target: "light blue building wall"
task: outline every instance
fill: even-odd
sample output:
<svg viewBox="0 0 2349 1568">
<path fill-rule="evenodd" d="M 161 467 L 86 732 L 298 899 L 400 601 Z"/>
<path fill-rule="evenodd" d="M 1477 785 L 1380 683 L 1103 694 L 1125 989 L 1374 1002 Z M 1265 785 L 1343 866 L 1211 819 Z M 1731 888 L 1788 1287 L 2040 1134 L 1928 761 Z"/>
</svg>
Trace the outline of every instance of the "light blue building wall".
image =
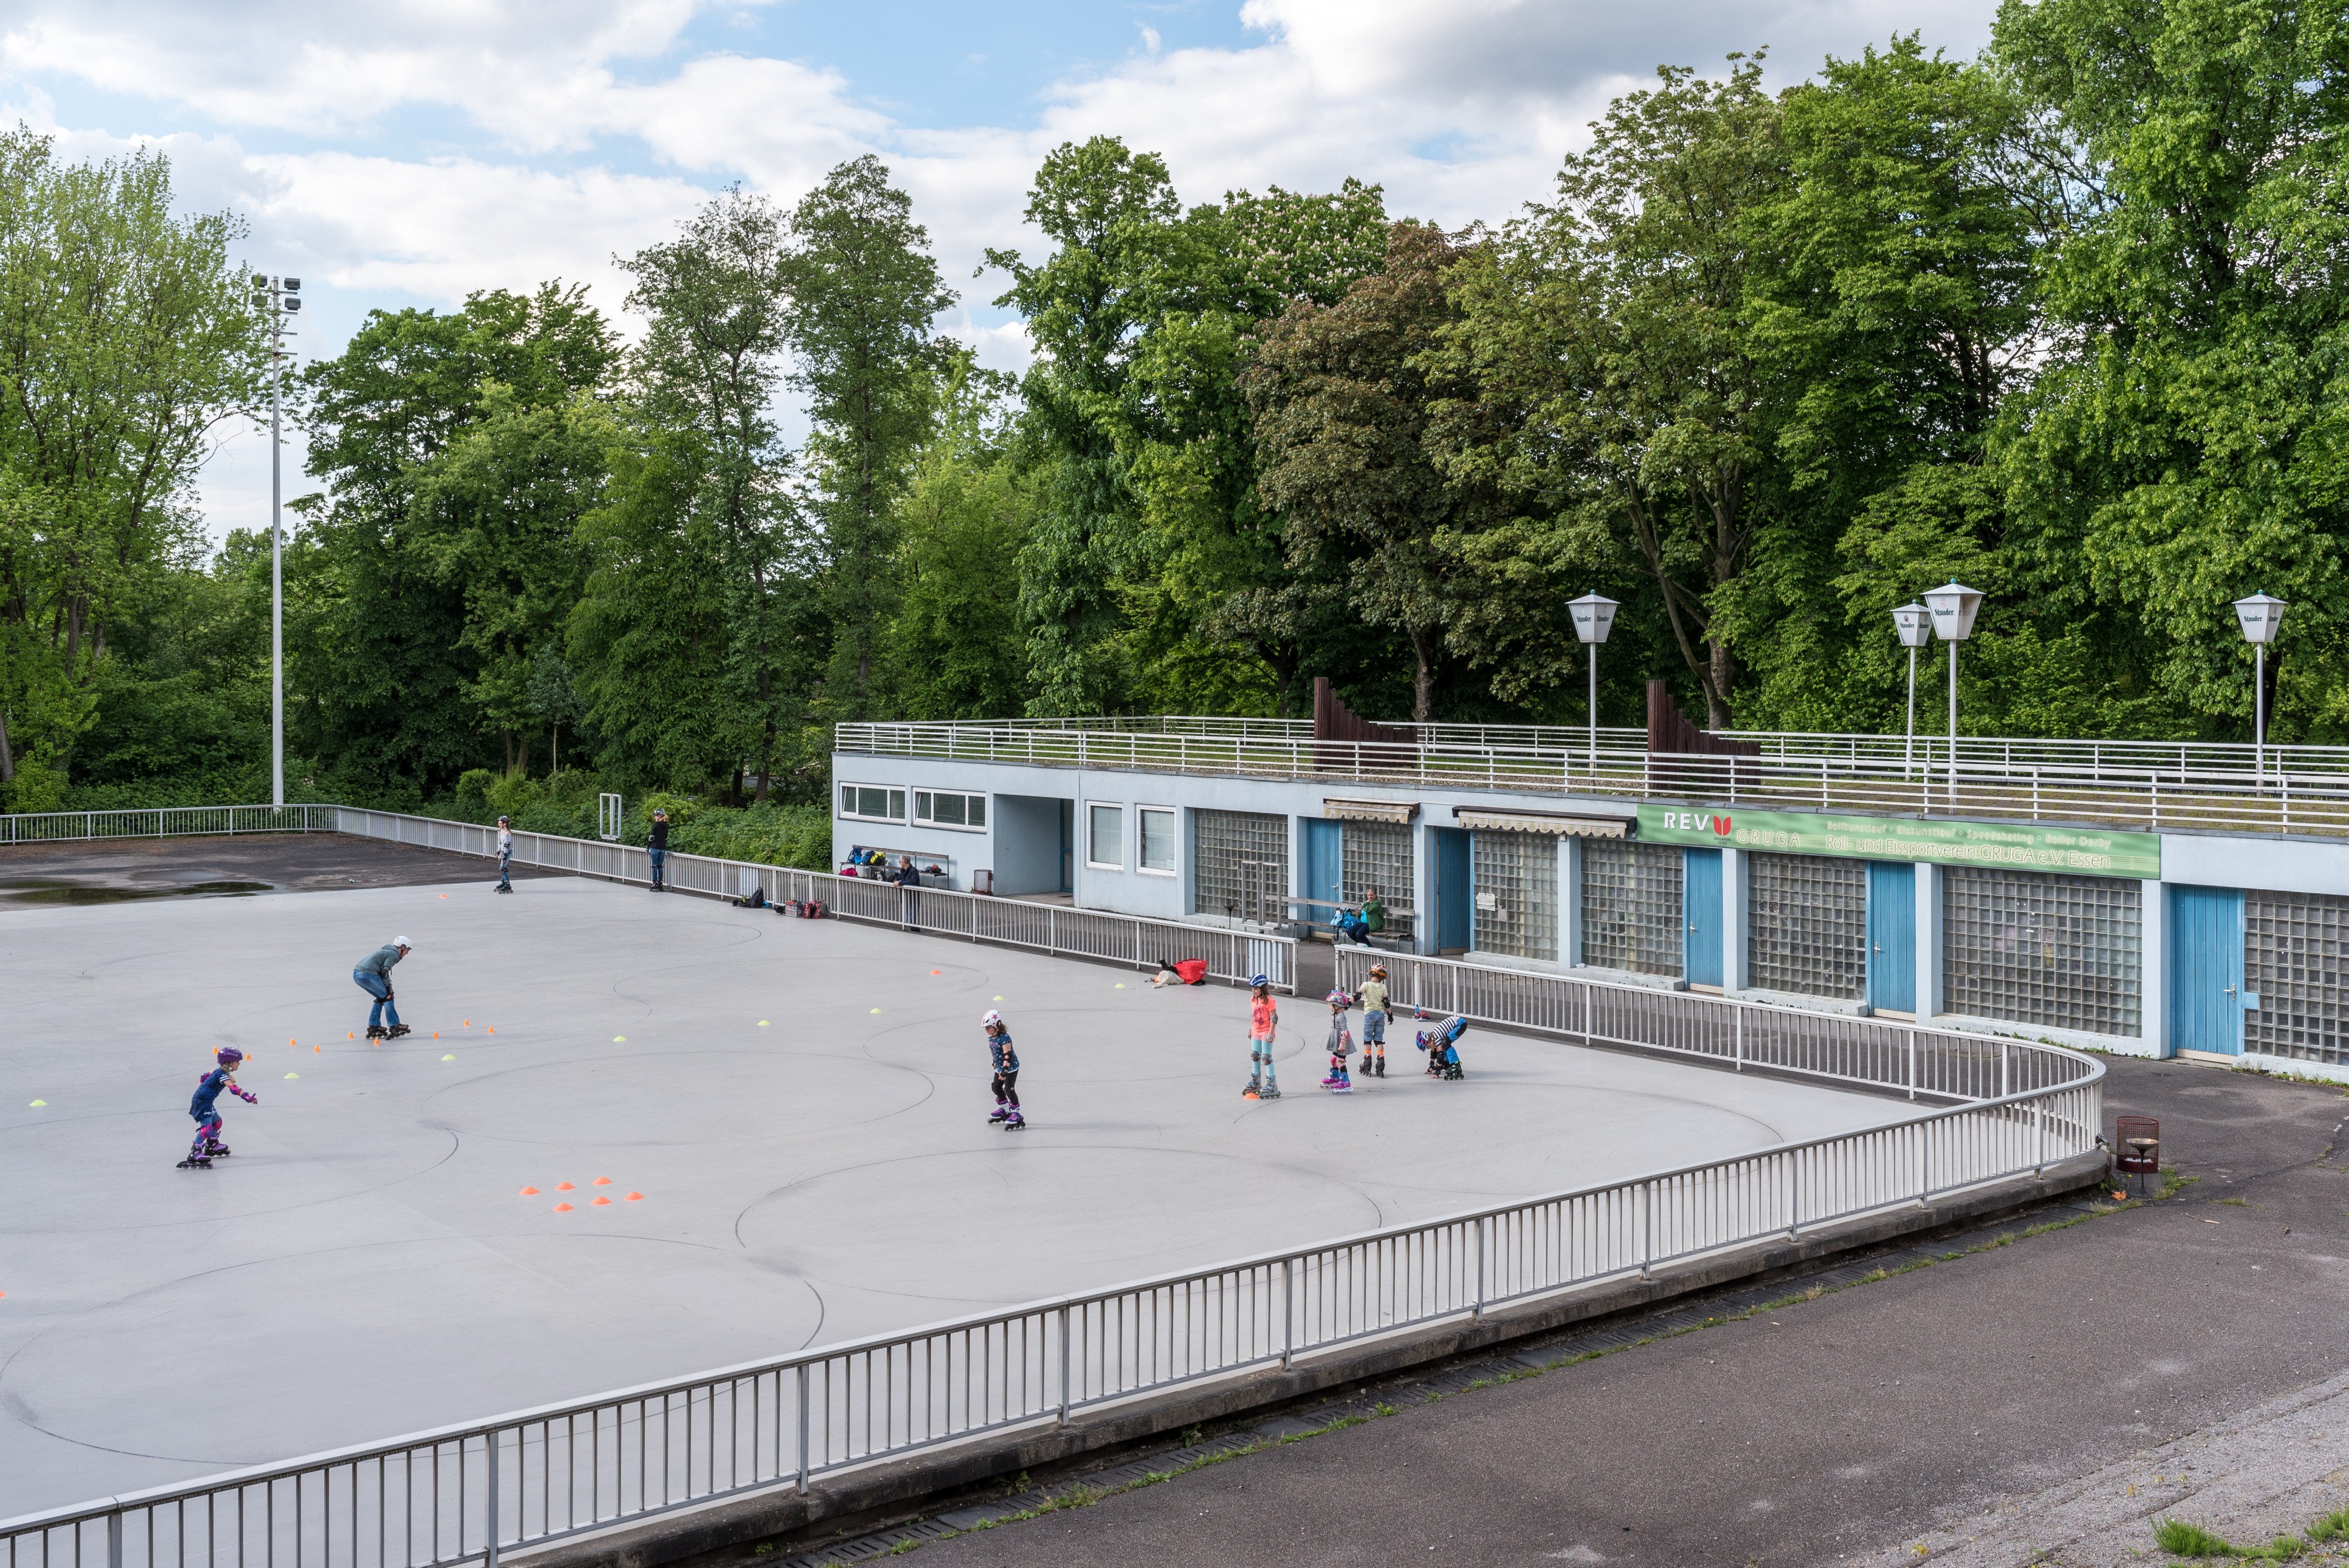
<svg viewBox="0 0 2349 1568">
<path fill-rule="evenodd" d="M 1344 810 L 1387 807 L 1409 819 L 1385 832 L 1409 835 L 1409 886 L 1385 888 L 1387 901 L 1412 912 L 1410 945 L 1506 967 L 1572 972 L 1637 984 L 1713 989 L 1806 1009 L 1914 1017 L 1940 1025 L 2018 1033 L 2133 1055 L 2189 1052 L 2273 1070 L 2349 1078 L 2349 841 L 2273 833 L 2161 832 L 2158 878 L 2005 874 L 1940 863 L 1669 847 L 1590 834 L 1635 816 L 1638 802 L 1590 794 L 1387 786 L 1349 779 L 1263 778 L 845 753 L 833 755 L 835 784 L 903 794 L 899 821 L 862 820 L 834 803 L 834 859 L 863 845 L 940 863 L 962 889 L 989 871 L 999 896 L 1065 896 L 1074 906 L 1221 925 L 1232 917 L 1201 907 L 1202 876 L 1228 901 L 1231 873 L 1203 865 L 1203 848 L 1234 813 L 1275 819 L 1286 854 L 1281 895 L 1329 898 L 1306 882 L 1322 826 Z M 984 797 L 984 826 L 921 820 L 915 803 L 926 792 Z M 1537 831 L 1464 829 L 1516 813 Z M 1326 926 L 1327 910 L 1290 904 L 1286 914 Z M 1688 907 L 1682 888 L 1714 888 L 1700 909 Z"/>
</svg>

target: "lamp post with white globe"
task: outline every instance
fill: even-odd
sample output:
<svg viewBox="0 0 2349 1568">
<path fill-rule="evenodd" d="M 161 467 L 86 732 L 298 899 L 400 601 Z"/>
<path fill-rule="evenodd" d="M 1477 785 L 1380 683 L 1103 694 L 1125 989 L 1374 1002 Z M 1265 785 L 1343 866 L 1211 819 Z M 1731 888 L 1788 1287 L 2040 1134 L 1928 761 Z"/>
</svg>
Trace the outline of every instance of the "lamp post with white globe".
<svg viewBox="0 0 2349 1568">
<path fill-rule="evenodd" d="M 1958 644 L 1969 639 L 1983 597 L 1981 592 L 1953 581 L 1921 597 L 1930 615 L 1934 633 L 1949 644 L 1948 728 L 1951 749 L 1950 766 L 1950 797 L 1952 806 L 1956 804 L 1958 783 L 1958 753 L 1956 744 L 1957 679 Z"/>
<path fill-rule="evenodd" d="M 2264 648 L 2275 640 L 2287 603 L 2261 593 L 2233 602 L 2242 635 L 2255 649 L 2255 774 L 2263 778 L 2264 729 Z"/>
<path fill-rule="evenodd" d="M 1930 613 L 1923 604 L 1913 601 L 1892 610 L 1899 640 L 1909 652 L 1907 717 L 1907 736 L 1904 752 L 1904 780 L 1913 769 L 1916 708 L 1916 680 L 1918 651 L 1930 639 Z"/>
<path fill-rule="evenodd" d="M 1589 649 L 1588 714 L 1590 768 L 1595 787 L 1597 757 L 1596 725 L 1597 683 L 1596 680 L 1597 648 L 1607 640 L 1619 603 L 1593 592 L 1568 604 L 1578 637 Z"/>
</svg>

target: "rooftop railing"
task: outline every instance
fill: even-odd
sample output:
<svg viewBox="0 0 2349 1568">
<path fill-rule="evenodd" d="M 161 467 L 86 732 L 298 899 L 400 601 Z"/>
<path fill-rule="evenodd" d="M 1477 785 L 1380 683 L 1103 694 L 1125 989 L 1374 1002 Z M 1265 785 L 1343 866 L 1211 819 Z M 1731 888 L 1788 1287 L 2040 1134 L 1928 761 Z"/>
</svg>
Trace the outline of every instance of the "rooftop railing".
<svg viewBox="0 0 2349 1568">
<path fill-rule="evenodd" d="M 1764 750 L 1754 757 L 1658 753 L 1601 735 L 1599 746 L 1553 743 L 1560 732 L 1485 732 L 1483 742 L 1423 740 L 1415 743 L 1321 741 L 1293 735 L 963 723 L 859 723 L 836 726 L 840 753 L 1147 772 L 1237 775 L 1434 791 L 1475 789 L 1864 814 L 2101 824 L 2136 829 L 2349 835 L 2349 749 L 2269 748 L 2264 772 L 2251 769 L 2250 749 L 2188 744 L 1961 739 L 1957 747 L 1920 737 L 1908 755 L 1901 737 L 1746 736 Z"/>
</svg>

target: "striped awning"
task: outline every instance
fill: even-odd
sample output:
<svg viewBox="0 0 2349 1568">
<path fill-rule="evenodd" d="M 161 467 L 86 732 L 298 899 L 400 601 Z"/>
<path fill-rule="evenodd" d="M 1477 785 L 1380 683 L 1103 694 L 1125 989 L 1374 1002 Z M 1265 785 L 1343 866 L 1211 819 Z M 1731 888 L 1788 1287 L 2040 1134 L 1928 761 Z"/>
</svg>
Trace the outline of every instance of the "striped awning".
<svg viewBox="0 0 2349 1568">
<path fill-rule="evenodd" d="M 1415 802 L 1397 802 L 1341 798 L 1324 798 L 1324 817 L 1334 819 L 1407 824 L 1419 813 L 1420 805 Z"/>
<path fill-rule="evenodd" d="M 1621 838 L 1629 836 L 1633 819 L 1526 812 L 1496 811 L 1455 807 L 1454 815 L 1459 828 L 1521 832 L 1578 836 Z"/>
</svg>

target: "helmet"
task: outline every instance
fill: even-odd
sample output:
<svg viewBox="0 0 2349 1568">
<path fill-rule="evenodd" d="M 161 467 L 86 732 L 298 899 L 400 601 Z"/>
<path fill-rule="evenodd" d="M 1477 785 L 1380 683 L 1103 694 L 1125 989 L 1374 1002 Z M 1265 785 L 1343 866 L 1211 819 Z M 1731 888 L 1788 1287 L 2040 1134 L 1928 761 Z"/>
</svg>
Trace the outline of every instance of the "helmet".
<svg viewBox="0 0 2349 1568">
<path fill-rule="evenodd" d="M 244 1059 L 243 1053 L 233 1047 L 224 1047 L 216 1052 L 216 1061 L 221 1066 L 233 1068 Z"/>
<path fill-rule="evenodd" d="M 1252 975 L 1248 982 L 1251 987 L 1268 986 L 1270 982 L 1265 974 L 1259 973 Z"/>
<path fill-rule="evenodd" d="M 411 949 L 413 945 L 409 938 L 403 935 L 392 938 L 392 945 L 404 949 Z"/>
<path fill-rule="evenodd" d="M 982 1015 L 981 1023 L 983 1027 L 1001 1024 L 1002 1019 L 999 1012 L 990 1009 Z"/>
<path fill-rule="evenodd" d="M 1382 979 L 1387 977 L 1388 971 L 1384 964 L 1373 964 L 1368 971 L 1370 976 Z"/>
<path fill-rule="evenodd" d="M 1333 1006 L 1350 1005 L 1352 999 L 1349 993 L 1341 990 L 1332 989 L 1324 999 Z"/>
</svg>

